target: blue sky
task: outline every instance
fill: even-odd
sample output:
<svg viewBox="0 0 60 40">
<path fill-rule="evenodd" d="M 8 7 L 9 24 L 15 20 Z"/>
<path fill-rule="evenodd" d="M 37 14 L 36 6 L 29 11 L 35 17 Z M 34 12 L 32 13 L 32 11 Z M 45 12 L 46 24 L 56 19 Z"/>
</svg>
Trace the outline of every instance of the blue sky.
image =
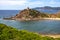
<svg viewBox="0 0 60 40">
<path fill-rule="evenodd" d="M 20 10 L 28 7 L 32 8 L 37 7 L 42 7 L 47 6 L 56 7 L 60 7 L 60 0 L 0 0 L 0 10 Z"/>
</svg>

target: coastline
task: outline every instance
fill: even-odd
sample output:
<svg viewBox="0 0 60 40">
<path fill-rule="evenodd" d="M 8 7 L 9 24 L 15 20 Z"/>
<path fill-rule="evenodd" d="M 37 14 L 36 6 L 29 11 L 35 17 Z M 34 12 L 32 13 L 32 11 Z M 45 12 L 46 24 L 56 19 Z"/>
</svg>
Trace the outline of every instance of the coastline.
<svg viewBox="0 0 60 40">
<path fill-rule="evenodd" d="M 37 20 L 60 20 L 60 18 L 31 18 L 33 19 L 27 18 L 29 19 L 25 18 L 24 19 L 22 18 L 2 18 L 5 20 L 12 20 L 23 21 L 27 21 L 34 20 L 32 21 Z"/>
<path fill-rule="evenodd" d="M 47 36 L 50 37 L 56 38 L 60 38 L 60 34 L 45 34 L 47 35 L 42 34 L 43 37 Z"/>
<path fill-rule="evenodd" d="M 27 21 L 34 20 L 32 21 L 39 20 L 60 20 L 60 18 L 34 18 L 32 19 L 16 19 L 19 21 Z M 60 34 L 41 34 L 44 38 L 46 36 L 56 38 L 60 38 Z"/>
<path fill-rule="evenodd" d="M 27 21 L 34 20 L 32 21 L 39 20 L 60 20 L 60 18 L 35 18 L 31 19 L 15 19 L 13 20 L 23 21 Z"/>
<path fill-rule="evenodd" d="M 48 37 L 53 37 L 53 38 L 60 38 L 60 34 L 41 34 L 43 37 L 48 36 Z M 38 18 L 37 20 L 60 20 L 60 18 Z M 17 21 L 25 21 L 25 19 L 20 19 L 19 20 L 17 19 Z M 11 20 L 10 18 L 9 20 Z M 28 20 L 26 20 L 27 22 Z M 7 19 L 8 20 L 8 19 Z M 14 19 L 15 20 L 15 19 Z M 35 20 L 36 20 L 36 19 Z"/>
<path fill-rule="evenodd" d="M 60 20 L 60 18 L 44 18 L 42 19 L 51 20 Z"/>
</svg>

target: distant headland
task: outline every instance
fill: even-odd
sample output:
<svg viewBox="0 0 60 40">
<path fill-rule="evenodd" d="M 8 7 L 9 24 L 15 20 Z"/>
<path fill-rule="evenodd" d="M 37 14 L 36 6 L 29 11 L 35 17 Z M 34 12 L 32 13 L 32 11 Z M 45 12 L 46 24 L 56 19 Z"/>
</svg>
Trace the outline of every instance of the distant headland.
<svg viewBox="0 0 60 40">
<path fill-rule="evenodd" d="M 9 18 L 4 18 L 2 19 L 13 20 L 34 20 L 47 19 L 60 19 L 60 12 L 54 14 L 50 14 L 37 11 L 38 10 L 30 9 L 28 6 L 27 9 L 25 9 L 20 12 L 18 13 L 20 14 L 15 14 L 17 15 Z"/>
</svg>

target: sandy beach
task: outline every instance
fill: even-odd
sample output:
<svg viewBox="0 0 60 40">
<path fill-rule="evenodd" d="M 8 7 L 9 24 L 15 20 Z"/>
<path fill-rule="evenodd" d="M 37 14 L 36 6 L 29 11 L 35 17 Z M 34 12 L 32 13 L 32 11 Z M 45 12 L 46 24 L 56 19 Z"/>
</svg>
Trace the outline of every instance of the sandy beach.
<svg viewBox="0 0 60 40">
<path fill-rule="evenodd" d="M 60 18 L 44 18 L 42 19 L 51 20 L 60 20 Z"/>
<path fill-rule="evenodd" d="M 25 21 L 36 20 L 60 20 L 60 18 L 31 18 L 33 19 L 29 18 L 2 18 L 5 20 L 14 20 L 21 21 Z"/>
<path fill-rule="evenodd" d="M 27 18 L 4 18 L 2 19 L 9 20 L 14 20 L 23 21 L 34 20 L 60 20 L 60 18 L 31 18 L 33 19 Z"/>
<path fill-rule="evenodd" d="M 46 36 L 56 38 L 60 38 L 60 35 L 59 34 L 53 35 L 55 34 L 50 34 L 48 35 L 47 33 L 46 35 L 42 35 L 43 37 Z"/>
</svg>

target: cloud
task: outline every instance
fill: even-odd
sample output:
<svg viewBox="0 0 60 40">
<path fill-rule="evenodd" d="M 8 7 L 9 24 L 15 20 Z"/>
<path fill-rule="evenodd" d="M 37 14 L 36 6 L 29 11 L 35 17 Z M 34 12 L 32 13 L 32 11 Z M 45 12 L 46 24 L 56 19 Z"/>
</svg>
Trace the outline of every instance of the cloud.
<svg viewBox="0 0 60 40">
<path fill-rule="evenodd" d="M 26 0 L 22 0 L 16 1 L 9 1 L 11 0 L 7 1 L 2 1 L 0 0 L 0 10 L 3 9 L 21 9 L 25 8 L 25 4 L 29 1 Z"/>
<path fill-rule="evenodd" d="M 25 4 L 25 7 L 36 5 L 43 4 L 43 2 L 39 1 L 33 1 L 33 2 L 26 0 L 21 0 L 19 1 L 0 1 L 0 5 L 4 5 L 15 6 L 13 5 L 20 6 L 24 6 Z"/>
<path fill-rule="evenodd" d="M 45 0 L 47 1 L 43 0 L 0 0 L 0 9 L 4 9 L 2 8 L 9 9 L 16 9 L 29 7 L 31 8 L 35 7 L 46 6 L 59 6 L 60 2 L 59 0 L 59 2 L 54 0 Z"/>
<path fill-rule="evenodd" d="M 0 0 L 1 1 L 27 1 L 25 0 Z"/>
<path fill-rule="evenodd" d="M 47 2 L 43 1 L 39 1 L 41 0 L 36 1 L 32 1 L 24 0 L 14 0 L 16 1 L 7 0 L 3 1 L 3 0 L 2 1 L 0 0 L 0 5 L 24 5 L 28 6 L 29 5 L 41 5 L 52 4 L 60 4 L 60 2 L 57 2 L 53 0 L 49 1 L 51 2 L 45 1 Z"/>
<path fill-rule="evenodd" d="M 22 0 L 20 1 L 0 1 L 0 5 L 23 5 L 27 2 Z"/>
</svg>

